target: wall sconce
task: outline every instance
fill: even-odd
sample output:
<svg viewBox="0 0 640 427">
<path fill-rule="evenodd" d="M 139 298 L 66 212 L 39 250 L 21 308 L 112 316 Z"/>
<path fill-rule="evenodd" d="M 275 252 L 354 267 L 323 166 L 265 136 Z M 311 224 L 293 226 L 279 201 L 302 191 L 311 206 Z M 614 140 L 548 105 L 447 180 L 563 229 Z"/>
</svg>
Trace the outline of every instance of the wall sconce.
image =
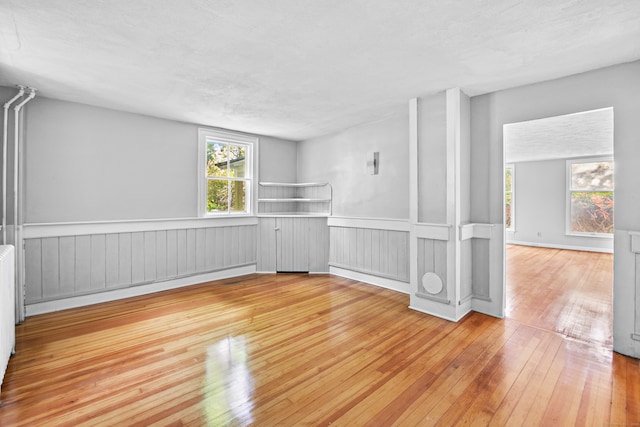
<svg viewBox="0 0 640 427">
<path fill-rule="evenodd" d="M 367 164 L 367 170 L 369 174 L 373 175 L 377 175 L 379 170 L 379 152 L 373 152 L 368 155 Z"/>
</svg>

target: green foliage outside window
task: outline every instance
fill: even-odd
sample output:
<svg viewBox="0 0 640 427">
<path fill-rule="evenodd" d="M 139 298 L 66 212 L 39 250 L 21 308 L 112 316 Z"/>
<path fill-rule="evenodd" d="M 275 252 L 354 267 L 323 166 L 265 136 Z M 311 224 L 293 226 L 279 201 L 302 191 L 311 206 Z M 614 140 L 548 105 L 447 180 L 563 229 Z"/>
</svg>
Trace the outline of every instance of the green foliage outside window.
<svg viewBox="0 0 640 427">
<path fill-rule="evenodd" d="M 570 219 L 571 231 L 582 233 L 610 234 L 614 232 L 614 173 L 612 161 L 580 162 L 571 163 Z"/>
<path fill-rule="evenodd" d="M 511 167 L 507 167 L 505 170 L 505 229 L 512 229 L 512 184 L 513 175 Z"/>
<path fill-rule="evenodd" d="M 614 203 L 613 192 L 571 192 L 571 231 L 591 233 L 614 233 L 614 215 L 613 217 Z"/>
<path fill-rule="evenodd" d="M 207 142 L 206 174 L 208 179 L 207 186 L 207 212 L 245 212 L 247 208 L 246 201 L 247 186 L 245 180 L 246 146 L 217 142 Z"/>
</svg>

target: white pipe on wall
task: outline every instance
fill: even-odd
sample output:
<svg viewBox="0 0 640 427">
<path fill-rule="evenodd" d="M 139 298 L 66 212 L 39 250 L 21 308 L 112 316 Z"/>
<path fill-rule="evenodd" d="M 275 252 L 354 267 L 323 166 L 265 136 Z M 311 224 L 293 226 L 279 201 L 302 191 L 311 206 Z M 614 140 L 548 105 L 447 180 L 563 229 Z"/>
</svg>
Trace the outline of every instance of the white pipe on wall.
<svg viewBox="0 0 640 427">
<path fill-rule="evenodd" d="M 2 244 L 7 244 L 6 239 L 6 227 L 7 203 L 6 199 L 7 189 L 8 149 L 8 118 L 10 106 L 18 99 L 24 95 L 25 87 L 21 85 L 18 85 L 19 91 L 13 98 L 4 104 L 3 142 L 3 153 L 2 184 L 2 193 L 3 197 L 2 208 Z"/>
<path fill-rule="evenodd" d="M 25 317 L 24 293 L 23 284 L 24 268 L 22 244 L 22 239 L 18 237 L 21 232 L 18 215 L 18 207 L 21 201 L 18 199 L 19 169 L 19 154 L 20 148 L 19 115 L 21 108 L 35 97 L 36 89 L 32 88 L 28 88 L 30 91 L 29 95 L 21 102 L 14 107 L 15 122 L 14 143 L 14 161 L 13 202 L 14 214 L 13 218 L 14 222 L 14 242 L 16 258 L 16 267 L 15 271 L 16 283 L 16 290 L 15 294 L 16 300 L 16 322 L 21 323 Z"/>
</svg>

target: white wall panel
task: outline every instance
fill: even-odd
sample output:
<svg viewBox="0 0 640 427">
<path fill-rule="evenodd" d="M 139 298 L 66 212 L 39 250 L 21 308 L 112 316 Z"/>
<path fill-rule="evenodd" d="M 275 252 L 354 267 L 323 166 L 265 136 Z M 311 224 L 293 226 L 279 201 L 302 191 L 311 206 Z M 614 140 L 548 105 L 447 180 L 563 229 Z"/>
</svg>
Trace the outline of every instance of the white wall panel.
<svg viewBox="0 0 640 427">
<path fill-rule="evenodd" d="M 91 236 L 91 289 L 101 289 L 105 288 L 106 280 L 106 274 L 105 270 L 106 264 L 106 244 L 105 235 L 95 235 Z"/>
<path fill-rule="evenodd" d="M 75 254 L 76 246 L 75 237 L 61 237 L 59 240 L 59 263 L 60 285 L 60 294 L 73 294 L 75 290 L 75 276 L 76 272 L 75 265 Z"/>
<path fill-rule="evenodd" d="M 329 265 L 335 267 L 406 282 L 409 280 L 409 249 L 408 232 L 404 231 L 335 226 L 331 226 L 329 232 L 330 244 Z"/>
<path fill-rule="evenodd" d="M 166 243 L 167 247 L 166 272 L 168 278 L 176 277 L 178 274 L 178 241 L 177 230 L 167 230 L 167 239 Z"/>
<path fill-rule="evenodd" d="M 258 231 L 257 270 L 261 272 L 276 272 L 276 233 L 275 229 L 276 225 L 276 218 L 259 218 Z"/>
<path fill-rule="evenodd" d="M 140 283 L 145 281 L 145 254 L 144 233 L 142 232 L 131 233 L 131 247 L 132 283 Z"/>
<path fill-rule="evenodd" d="M 156 258 L 156 280 L 164 280 L 168 278 L 167 271 L 167 231 L 156 231 L 156 246 L 155 250 Z"/>
<path fill-rule="evenodd" d="M 25 281 L 31 285 L 26 288 L 26 301 L 42 299 L 42 270 L 41 239 L 37 239 L 33 240 L 25 240 Z"/>
<path fill-rule="evenodd" d="M 195 229 L 196 237 L 196 265 L 195 267 L 196 271 L 204 271 L 206 268 L 206 229 Z"/>
<path fill-rule="evenodd" d="M 27 304 L 94 293 L 146 283 L 158 282 L 194 274 L 200 274 L 256 263 L 256 226 L 248 225 L 178 230 L 157 230 L 140 232 L 33 238 L 25 240 Z"/>
<path fill-rule="evenodd" d="M 196 229 L 187 229 L 186 232 L 186 274 L 193 274 L 196 270 Z"/>
<path fill-rule="evenodd" d="M 59 293 L 60 293 L 59 284 L 59 262 L 58 239 L 54 238 L 46 238 L 42 240 L 42 281 L 43 297 L 50 297 Z"/>
<path fill-rule="evenodd" d="M 131 233 L 118 233 L 119 240 L 118 247 L 118 264 L 119 268 L 118 275 L 118 285 L 124 285 L 132 283 L 132 242 Z"/>
<path fill-rule="evenodd" d="M 76 239 L 75 264 L 75 286 L 74 293 L 84 293 L 90 290 L 91 278 L 91 236 L 77 236 Z M 28 289 L 30 283 L 26 282 L 26 288 Z M 29 301 L 27 298 L 27 304 Z"/>
</svg>

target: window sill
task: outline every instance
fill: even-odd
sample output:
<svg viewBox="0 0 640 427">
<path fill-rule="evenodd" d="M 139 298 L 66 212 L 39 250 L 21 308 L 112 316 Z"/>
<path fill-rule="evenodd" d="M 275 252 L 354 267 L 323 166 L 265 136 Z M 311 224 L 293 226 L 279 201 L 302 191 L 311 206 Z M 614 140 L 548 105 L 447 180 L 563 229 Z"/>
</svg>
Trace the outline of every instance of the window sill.
<svg viewBox="0 0 640 427">
<path fill-rule="evenodd" d="M 611 234 L 597 233 L 565 233 L 566 236 L 571 237 L 579 237 L 596 238 L 609 239 L 613 239 L 613 233 Z"/>
</svg>

